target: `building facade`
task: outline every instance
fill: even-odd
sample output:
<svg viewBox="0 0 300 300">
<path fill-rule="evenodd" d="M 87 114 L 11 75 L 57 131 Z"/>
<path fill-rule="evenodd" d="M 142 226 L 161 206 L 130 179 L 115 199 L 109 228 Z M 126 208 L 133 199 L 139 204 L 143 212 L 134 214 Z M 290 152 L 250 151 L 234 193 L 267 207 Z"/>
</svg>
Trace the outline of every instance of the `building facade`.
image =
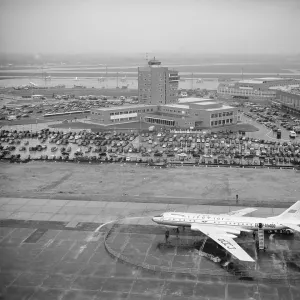
<svg viewBox="0 0 300 300">
<path fill-rule="evenodd" d="M 271 100 L 276 98 L 276 91 L 272 90 L 260 90 L 248 87 L 248 88 L 244 87 L 239 88 L 234 86 L 219 85 L 217 91 L 219 95 L 228 96 L 230 96 L 234 98 L 255 99 L 269 99 Z"/>
<path fill-rule="evenodd" d="M 150 104 L 162 105 L 172 103 L 176 103 L 178 98 L 177 97 L 178 85 L 179 79 L 178 72 L 169 70 L 167 67 L 162 67 L 160 62 L 154 59 L 149 61 L 147 67 L 138 68 L 138 98 L 140 104 Z"/>
<path fill-rule="evenodd" d="M 237 108 L 224 105 L 220 103 L 211 100 L 209 101 L 194 102 L 186 104 L 171 104 L 158 107 L 157 111 L 145 114 L 142 115 L 142 120 L 147 123 L 148 123 L 166 126 L 172 126 L 182 128 L 200 128 L 198 129 L 211 128 L 236 124 L 238 120 Z"/>
<path fill-rule="evenodd" d="M 183 128 L 195 128 L 204 129 L 236 124 L 238 120 L 237 108 L 224 105 L 217 101 L 210 99 L 189 98 L 181 99 L 180 104 L 178 100 L 178 87 L 179 77 L 177 71 L 172 71 L 165 67 L 162 67 L 160 62 L 154 59 L 148 62 L 148 67 L 139 68 L 138 73 L 138 92 L 139 104 L 114 107 L 99 108 L 91 109 L 91 121 L 100 124 L 107 126 L 117 124 L 136 122 L 144 122 L 153 125 Z"/>
<path fill-rule="evenodd" d="M 215 101 L 207 100 L 208 101 L 193 102 L 186 104 L 149 105 L 135 105 L 115 107 L 91 109 L 91 121 L 99 124 L 108 126 L 110 125 L 141 121 L 153 125 L 173 127 L 184 128 L 211 128 L 229 125 L 236 124 L 238 119 L 237 108 L 224 105 Z"/>
<path fill-rule="evenodd" d="M 233 84 L 220 84 L 217 91 L 219 95 L 226 96 L 230 96 L 234 98 L 253 99 L 265 99 L 274 100 L 277 94 L 275 90 L 271 89 L 274 87 L 282 87 L 287 85 L 291 85 L 297 83 L 296 79 L 290 78 L 280 78 L 266 77 L 264 78 L 259 78 L 242 80 L 237 82 Z"/>
<path fill-rule="evenodd" d="M 291 78 L 270 77 L 265 77 L 261 78 L 258 78 L 242 80 L 235 83 L 235 87 L 238 88 L 251 88 L 259 91 L 263 90 L 267 90 L 271 87 L 278 86 L 282 86 L 291 85 L 295 83 L 295 79 Z"/>
<path fill-rule="evenodd" d="M 140 121 L 140 116 L 144 113 L 153 112 L 157 111 L 157 105 L 127 105 L 125 106 L 99 108 L 91 109 L 90 118 L 91 122 L 97 123 L 103 125 L 107 125 L 127 123 Z"/>
<path fill-rule="evenodd" d="M 291 89 L 290 91 L 286 91 L 278 90 L 277 93 L 278 95 L 277 100 L 281 105 L 283 109 L 289 112 L 294 113 L 300 115 L 300 90 L 299 88 L 297 89 Z"/>
</svg>

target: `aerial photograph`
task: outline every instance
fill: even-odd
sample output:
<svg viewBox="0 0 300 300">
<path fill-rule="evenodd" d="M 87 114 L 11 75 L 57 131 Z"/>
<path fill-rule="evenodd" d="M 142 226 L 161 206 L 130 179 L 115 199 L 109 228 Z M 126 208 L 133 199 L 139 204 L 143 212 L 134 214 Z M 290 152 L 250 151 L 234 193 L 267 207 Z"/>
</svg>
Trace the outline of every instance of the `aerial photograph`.
<svg viewBox="0 0 300 300">
<path fill-rule="evenodd" d="M 300 0 L 0 0 L 0 300 L 300 300 Z"/>
</svg>

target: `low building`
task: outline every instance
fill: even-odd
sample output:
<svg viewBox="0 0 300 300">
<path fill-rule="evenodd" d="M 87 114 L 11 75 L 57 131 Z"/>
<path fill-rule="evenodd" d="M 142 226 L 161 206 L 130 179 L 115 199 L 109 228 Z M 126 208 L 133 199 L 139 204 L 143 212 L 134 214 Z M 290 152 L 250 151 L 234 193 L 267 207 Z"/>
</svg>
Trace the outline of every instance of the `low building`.
<svg viewBox="0 0 300 300">
<path fill-rule="evenodd" d="M 147 114 L 143 114 L 142 118 L 144 122 L 154 124 L 178 127 L 181 128 L 200 128 L 198 129 L 210 128 L 229 125 L 236 124 L 238 119 L 237 112 L 237 108 L 229 106 L 213 101 L 204 101 L 200 102 L 194 102 L 186 104 L 172 104 L 161 106 L 159 106 L 157 111 Z"/>
<path fill-rule="evenodd" d="M 200 101 L 195 101 L 185 104 L 150 105 L 137 105 L 103 108 L 91 109 L 91 121 L 97 123 L 105 125 L 119 124 L 124 123 L 142 121 L 154 125 L 184 128 L 210 128 L 229 125 L 236 124 L 238 119 L 237 112 L 237 108 L 224 105 L 221 103 L 208 99 L 200 99 Z"/>
<path fill-rule="evenodd" d="M 114 107 L 99 108 L 91 109 L 91 113 L 90 118 L 92 122 L 104 125 L 110 125 L 118 123 L 118 124 L 132 122 L 136 122 L 140 120 L 139 118 L 142 113 L 145 113 L 157 111 L 157 105 L 146 105 L 138 104 L 136 105 L 126 105 L 122 106 Z"/>
<path fill-rule="evenodd" d="M 233 85 L 219 85 L 219 86 L 217 91 L 219 95 L 227 96 L 231 96 L 232 98 L 253 99 L 268 99 L 272 100 L 276 98 L 277 93 L 273 90 L 260 90 L 249 87 L 236 87 Z"/>
<path fill-rule="evenodd" d="M 277 100 L 281 105 L 282 109 L 288 112 L 293 113 L 300 115 L 300 88 L 291 88 L 293 89 L 285 90 L 277 90 L 277 96 L 278 94 Z"/>
<path fill-rule="evenodd" d="M 235 87 L 238 88 L 252 88 L 252 89 L 260 91 L 267 90 L 271 87 L 276 86 L 284 86 L 293 84 L 295 81 L 295 79 L 291 78 L 270 77 L 262 77 L 264 78 L 260 78 L 248 79 L 242 80 L 235 83 Z"/>
<path fill-rule="evenodd" d="M 276 99 L 276 95 L 277 95 L 276 91 L 271 88 L 274 87 L 282 87 L 288 85 L 295 84 L 296 80 L 292 78 L 263 77 L 265 78 L 258 78 L 242 80 L 237 82 L 233 84 L 232 83 L 226 84 L 220 84 L 217 91 L 219 95 L 227 96 L 231 96 L 232 98 L 253 99 L 267 99 L 272 100 Z"/>
</svg>

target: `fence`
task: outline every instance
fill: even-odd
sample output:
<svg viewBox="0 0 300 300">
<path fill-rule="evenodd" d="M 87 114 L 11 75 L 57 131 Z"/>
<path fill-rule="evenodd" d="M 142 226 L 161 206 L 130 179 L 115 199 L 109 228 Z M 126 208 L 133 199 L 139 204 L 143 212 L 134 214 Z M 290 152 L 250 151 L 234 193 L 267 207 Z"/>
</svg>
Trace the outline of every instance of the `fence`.
<svg viewBox="0 0 300 300">
<path fill-rule="evenodd" d="M 169 161 L 165 163 L 158 163 L 135 160 L 133 161 L 126 161 L 126 163 L 131 164 L 137 164 L 147 166 L 157 167 L 164 168 L 178 166 L 205 167 L 203 168 L 244 168 L 261 169 L 296 170 L 300 170 L 300 166 L 292 166 L 264 165 L 245 165 L 237 164 L 239 165 L 231 164 L 210 164 L 193 162 L 173 161 Z M 32 161 L 55 162 L 60 162 L 83 163 L 95 164 L 112 163 L 124 163 L 125 160 L 118 161 L 110 160 L 95 159 L 78 157 L 78 158 L 71 159 L 47 158 L 33 158 L 23 159 L 7 157 L 1 157 L 0 161 L 9 161 L 15 163 L 22 163 Z"/>
</svg>

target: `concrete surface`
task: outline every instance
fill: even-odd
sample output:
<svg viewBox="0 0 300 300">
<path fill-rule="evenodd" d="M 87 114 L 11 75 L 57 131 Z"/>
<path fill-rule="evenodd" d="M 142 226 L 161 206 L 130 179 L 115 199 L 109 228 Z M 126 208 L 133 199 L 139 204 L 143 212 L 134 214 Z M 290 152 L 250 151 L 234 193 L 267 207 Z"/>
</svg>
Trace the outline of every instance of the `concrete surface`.
<svg viewBox="0 0 300 300">
<path fill-rule="evenodd" d="M 33 162 L 28 164 L 0 164 L 0 259 L 0 286 L 3 299 L 57 299 L 61 300 L 78 299 L 158 299 L 163 300 L 172 299 L 194 300 L 198 299 L 277 300 L 296 300 L 300 298 L 300 289 L 297 282 L 264 283 L 256 280 L 246 281 L 228 280 L 228 276 L 205 277 L 199 276 L 185 276 L 178 274 L 155 273 L 133 267 L 115 260 L 104 249 L 104 235 L 107 231 L 105 225 L 94 235 L 100 225 L 122 216 L 143 216 L 148 218 L 138 219 L 133 223 L 123 221 L 124 227 L 133 230 L 131 245 L 140 245 L 137 249 L 123 247 L 127 232 L 120 232 L 113 240 L 115 249 L 124 249 L 124 253 L 135 254 L 141 258 L 146 248 L 145 239 L 163 241 L 163 229 L 151 222 L 149 216 L 168 210 L 219 213 L 239 209 L 241 205 L 257 204 L 269 201 L 270 207 L 261 207 L 252 215 L 263 216 L 270 216 L 281 213 L 289 203 L 299 198 L 299 174 L 288 170 L 204 169 L 192 168 L 156 169 L 124 164 L 99 165 L 95 166 L 78 164 Z M 276 240 L 275 249 L 279 248 L 279 254 L 261 262 L 258 266 L 265 268 L 271 261 L 281 269 L 287 268 L 278 257 L 286 257 L 293 254 L 289 242 Z M 173 261 L 177 266 L 191 263 L 190 257 L 181 253 Z M 201 263 L 204 268 L 215 267 L 213 263 L 202 256 Z M 296 262 L 295 269 L 300 256 L 290 256 Z M 239 202 L 236 207 L 235 194 L 239 194 Z M 229 200 L 232 206 L 225 206 Z M 296 240 L 294 246 L 298 248 Z"/>
<path fill-rule="evenodd" d="M 235 299 L 239 300 L 248 299 L 297 300 L 300 295 L 300 289 L 297 282 L 282 282 L 271 284 L 254 281 L 250 282 L 229 280 L 225 275 L 217 277 L 187 276 L 177 274 L 155 273 L 133 267 L 115 260 L 108 255 L 104 247 L 104 238 L 107 228 L 102 227 L 97 236 L 92 238 L 99 225 L 120 216 L 138 215 L 149 216 L 161 211 L 172 209 L 187 211 L 219 213 L 237 209 L 239 207 L 232 207 L 177 205 L 142 203 L 99 201 L 81 201 L 46 199 L 16 198 L 0 198 L 1 221 L 0 226 L 0 285 L 3 299 L 58 299 L 62 300 L 77 299 L 158 299 L 162 300 L 173 299 L 193 300 L 200 299 Z M 136 229 L 131 232 L 133 238 L 141 247 L 148 240 L 163 239 L 163 229 L 154 224 L 150 234 L 149 229 L 150 222 L 143 221 L 139 219 L 131 220 L 130 225 L 134 225 Z M 262 208 L 258 210 L 257 215 L 269 216 L 282 212 L 283 209 Z M 173 261 L 174 265 L 187 264 L 191 262 L 188 255 L 181 254 Z M 118 244 L 122 247 L 123 233 L 119 231 L 120 236 L 114 238 L 114 246 Z M 206 267 L 216 267 L 212 262 L 202 258 L 202 264 Z M 130 245 L 123 250 L 128 254 L 133 255 Z M 280 251 L 284 251 L 283 244 Z M 126 225 L 121 225 L 126 229 Z"/>
</svg>

